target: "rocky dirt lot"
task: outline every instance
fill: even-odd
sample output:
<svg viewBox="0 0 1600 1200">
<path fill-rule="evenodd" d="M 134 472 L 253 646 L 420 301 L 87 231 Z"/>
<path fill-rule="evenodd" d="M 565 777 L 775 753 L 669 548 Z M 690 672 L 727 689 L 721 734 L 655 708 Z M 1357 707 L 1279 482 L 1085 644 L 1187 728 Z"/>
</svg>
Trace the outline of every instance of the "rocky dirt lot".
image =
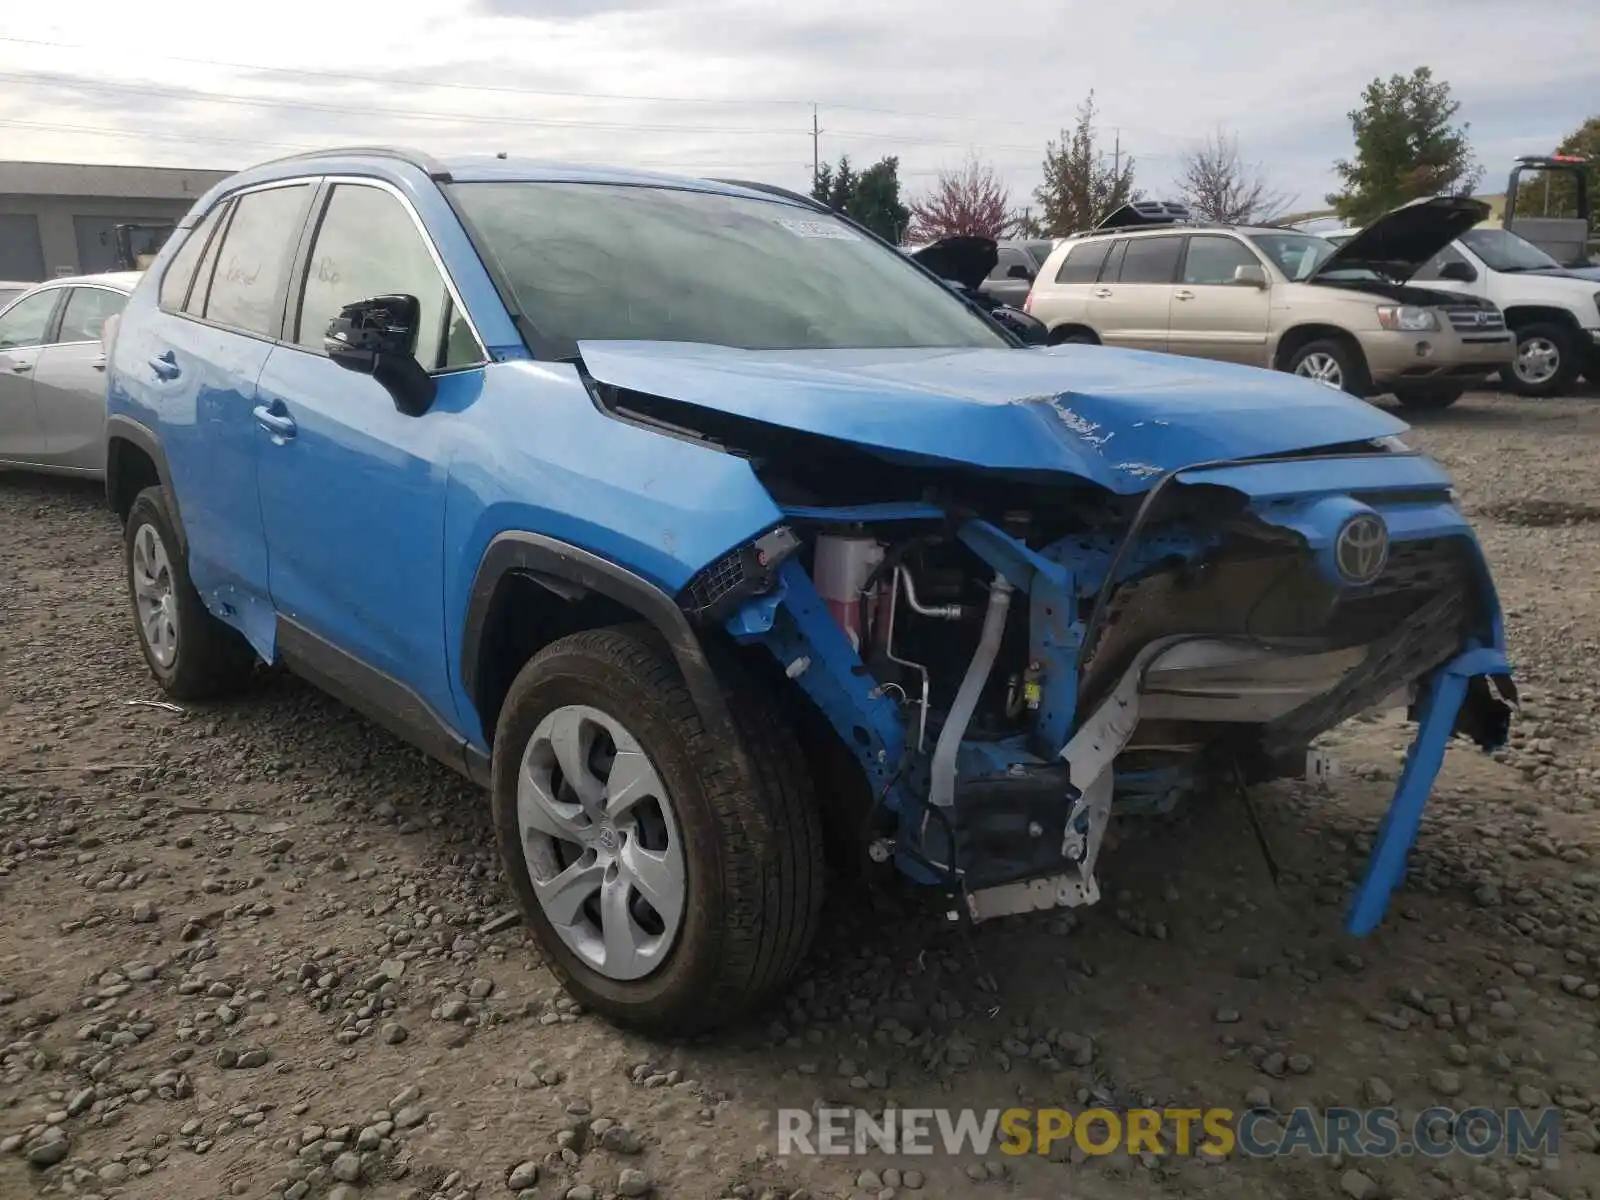
<svg viewBox="0 0 1600 1200">
<path fill-rule="evenodd" d="M 1600 404 L 1595 396 L 1540 403 L 1477 395 L 1422 422 L 1413 437 L 1453 468 L 1498 575 L 1525 704 L 1511 747 L 1493 758 L 1455 747 L 1388 924 L 1359 944 L 1339 934 L 1339 918 L 1399 766 L 1407 731 L 1392 719 L 1353 724 L 1330 737 L 1344 773 L 1330 784 L 1267 787 L 1255 797 L 1283 873 L 1274 885 L 1238 798 L 1221 795 L 1174 821 L 1130 831 L 1102 863 L 1107 899 L 1096 910 L 999 922 L 963 936 L 928 899 L 889 888 L 841 890 L 807 974 L 781 1004 L 743 1030 L 682 1046 L 620 1035 L 564 999 L 507 909 L 480 794 L 293 678 L 269 674 L 244 702 L 181 712 L 162 705 L 135 646 L 121 581 L 118 531 L 94 487 L 9 475 L 0 489 L 0 1196 L 311 1199 L 659 1196 L 663 1198 L 984 1197 L 1519 1197 L 1600 1200 L 1600 814 L 1600 578 Z M 1559 1156 L 1267 1160 L 1085 1155 L 1064 1142 L 1049 1158 L 777 1158 L 774 1110 L 827 1103 L 864 1106 L 1361 1106 L 1560 1106 Z"/>
</svg>

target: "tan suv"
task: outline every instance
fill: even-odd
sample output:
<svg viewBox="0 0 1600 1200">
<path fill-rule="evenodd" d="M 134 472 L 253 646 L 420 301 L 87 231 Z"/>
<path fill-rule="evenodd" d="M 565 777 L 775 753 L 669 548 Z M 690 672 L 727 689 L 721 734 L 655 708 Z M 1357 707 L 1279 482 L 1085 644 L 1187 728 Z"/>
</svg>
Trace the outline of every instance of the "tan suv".
<svg viewBox="0 0 1600 1200">
<path fill-rule="evenodd" d="M 1211 226 L 1184 220 L 1182 206 L 1144 201 L 1124 206 L 1093 231 L 1060 243 L 1041 269 L 1024 307 L 1049 328 L 1052 343 L 1085 342 L 1198 356 L 1290 371 L 1361 396 L 1391 393 L 1405 406 L 1441 409 L 1512 362 L 1516 346 L 1497 307 L 1485 299 L 1409 286 L 1405 282 L 1438 252 L 1489 212 L 1482 202 L 1457 196 L 1419 200 L 1385 215 L 1340 247 L 1311 235 L 1283 228 Z"/>
</svg>

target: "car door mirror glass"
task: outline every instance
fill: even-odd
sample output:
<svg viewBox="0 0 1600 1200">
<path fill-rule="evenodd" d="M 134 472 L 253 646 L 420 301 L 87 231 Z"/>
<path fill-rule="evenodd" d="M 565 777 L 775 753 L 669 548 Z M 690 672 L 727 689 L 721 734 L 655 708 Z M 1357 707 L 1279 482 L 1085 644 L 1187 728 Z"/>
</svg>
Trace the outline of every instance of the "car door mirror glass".
<svg viewBox="0 0 1600 1200">
<path fill-rule="evenodd" d="M 1007 269 L 1006 278 L 1031 281 L 1034 276 L 1024 264 L 1014 263 Z"/>
<path fill-rule="evenodd" d="M 1240 265 L 1235 268 L 1233 274 L 1233 284 L 1240 286 L 1252 287 L 1264 289 L 1269 285 L 1264 268 L 1259 265 Z"/>
<path fill-rule="evenodd" d="M 390 394 L 400 411 L 419 416 L 431 404 L 435 389 L 433 380 L 414 358 L 420 323 L 421 302 L 413 295 L 389 295 L 369 298 L 345 305 L 329 323 L 324 336 L 324 349 L 330 359 L 345 370 L 373 376 Z"/>
<path fill-rule="evenodd" d="M 1444 263 L 1439 269 L 1438 279 L 1466 283 L 1473 283 L 1477 277 L 1477 272 L 1468 262 L 1455 260 Z"/>
</svg>

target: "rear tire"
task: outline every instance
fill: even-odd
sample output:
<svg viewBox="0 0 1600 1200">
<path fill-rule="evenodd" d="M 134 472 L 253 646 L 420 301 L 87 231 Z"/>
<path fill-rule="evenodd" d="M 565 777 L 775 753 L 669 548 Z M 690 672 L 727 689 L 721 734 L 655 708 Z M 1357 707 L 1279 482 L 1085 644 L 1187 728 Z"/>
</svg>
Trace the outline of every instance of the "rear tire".
<svg viewBox="0 0 1600 1200">
<path fill-rule="evenodd" d="M 769 695 L 748 683 L 730 662 L 720 672 L 749 776 L 742 771 L 733 747 L 714 741 L 702 722 L 671 653 L 652 629 L 641 625 L 585 631 L 555 641 L 536 654 L 517 674 L 502 709 L 493 746 L 492 810 L 507 880 L 554 973 L 574 997 L 615 1024 L 657 1035 L 686 1036 L 735 1020 L 770 998 L 791 980 L 815 936 L 825 876 L 820 819 L 805 759 Z M 612 774 L 626 760 L 630 771 L 629 805 L 612 798 Z M 571 777 L 560 766 L 563 746 L 575 746 Z"/>
<path fill-rule="evenodd" d="M 1558 396 L 1570 391 L 1577 379 L 1581 366 L 1578 347 L 1572 331 L 1559 323 L 1536 322 L 1517 328 L 1516 362 L 1502 372 L 1501 379 L 1507 390 L 1519 395 L 1540 398 Z"/>
<path fill-rule="evenodd" d="M 237 693 L 248 683 L 258 658 L 243 637 L 208 611 L 192 583 L 162 486 L 151 486 L 140 492 L 131 506 L 124 530 L 125 573 L 140 647 L 152 675 L 166 694 L 176 700 L 195 701 L 218 699 Z"/>
<path fill-rule="evenodd" d="M 1367 366 L 1359 349 L 1331 337 L 1309 342 L 1295 350 L 1284 363 L 1283 369 L 1290 373 L 1333 387 L 1355 396 L 1364 397 L 1370 393 L 1371 387 Z"/>
<path fill-rule="evenodd" d="M 1465 392 L 1465 388 L 1450 388 L 1446 389 L 1396 389 L 1394 395 L 1401 406 L 1421 411 L 1441 410 L 1449 407 L 1459 400 Z"/>
</svg>

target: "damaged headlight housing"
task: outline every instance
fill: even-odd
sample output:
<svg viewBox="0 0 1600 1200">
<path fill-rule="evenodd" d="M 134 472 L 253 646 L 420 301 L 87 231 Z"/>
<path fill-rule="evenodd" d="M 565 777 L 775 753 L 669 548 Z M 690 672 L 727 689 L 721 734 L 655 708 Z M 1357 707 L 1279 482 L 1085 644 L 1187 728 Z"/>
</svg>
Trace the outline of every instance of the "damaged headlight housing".
<svg viewBox="0 0 1600 1200">
<path fill-rule="evenodd" d="M 1383 305 L 1376 308 L 1379 322 L 1383 329 L 1394 331 L 1415 332 L 1437 331 L 1440 327 L 1437 316 L 1431 309 L 1410 305 Z"/>
<path fill-rule="evenodd" d="M 713 623 L 729 615 L 745 600 L 770 590 L 779 568 L 801 545 L 798 536 L 787 526 L 777 526 L 761 536 L 735 548 L 698 571 L 679 593 L 678 602 L 684 613 L 697 622 Z"/>
</svg>

